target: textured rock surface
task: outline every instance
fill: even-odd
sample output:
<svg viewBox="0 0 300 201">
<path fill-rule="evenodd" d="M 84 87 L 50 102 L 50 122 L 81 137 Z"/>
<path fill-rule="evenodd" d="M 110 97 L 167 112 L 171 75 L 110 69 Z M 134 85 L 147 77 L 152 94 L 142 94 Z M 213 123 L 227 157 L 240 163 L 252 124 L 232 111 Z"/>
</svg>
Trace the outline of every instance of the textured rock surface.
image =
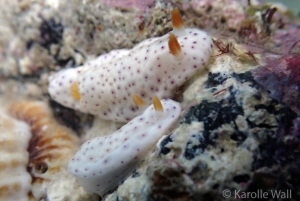
<svg viewBox="0 0 300 201">
<path fill-rule="evenodd" d="M 270 96 L 279 101 L 283 102 L 293 109 L 299 116 L 300 112 L 300 101 L 299 103 L 300 95 L 300 54 L 288 54 L 290 55 L 285 55 L 277 57 L 269 57 L 265 58 L 265 65 L 253 70 L 252 72 L 256 81 L 262 85 L 266 90 L 270 91 Z"/>
<path fill-rule="evenodd" d="M 269 96 L 253 78 L 246 65 L 239 62 L 228 55 L 223 55 L 214 60 L 210 66 L 210 74 L 196 78 L 184 93 L 183 105 L 188 108 L 182 118 L 179 126 L 172 133 L 161 142 L 157 151 L 158 157 L 149 158 L 150 164 L 141 167 L 134 176 L 123 183 L 118 189 L 115 194 L 107 196 L 106 200 L 135 200 L 226 200 L 221 193 L 225 189 L 229 189 L 232 193 L 239 190 L 243 192 L 253 192 L 259 189 L 269 193 L 274 189 L 279 189 L 283 191 L 287 189 L 292 189 L 293 200 L 297 200 L 299 196 L 299 183 L 292 178 L 299 173 L 299 140 L 289 134 L 293 129 L 293 121 L 298 116 L 291 109 Z"/>
</svg>

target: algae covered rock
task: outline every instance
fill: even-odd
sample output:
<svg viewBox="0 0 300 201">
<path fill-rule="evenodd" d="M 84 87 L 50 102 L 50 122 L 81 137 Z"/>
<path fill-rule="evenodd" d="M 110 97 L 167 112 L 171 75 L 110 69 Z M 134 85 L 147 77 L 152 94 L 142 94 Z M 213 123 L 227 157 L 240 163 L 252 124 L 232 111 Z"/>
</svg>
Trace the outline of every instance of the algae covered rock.
<svg viewBox="0 0 300 201">
<path fill-rule="evenodd" d="M 121 200 L 228 200 L 237 200 L 249 193 L 261 190 L 271 197 L 275 190 L 284 192 L 287 197 L 291 191 L 293 201 L 299 198 L 299 184 L 294 178 L 299 172 L 299 139 L 291 134 L 295 128 L 293 121 L 297 121 L 297 115 L 291 108 L 271 97 L 254 79 L 247 65 L 238 72 L 234 72 L 236 67 L 242 67 L 243 65 L 231 56 L 225 55 L 217 58 L 210 65 L 210 73 L 198 76 L 186 90 L 184 94 L 183 104 L 186 108 L 179 124 L 170 135 L 161 141 L 156 150 L 156 156 L 152 155 L 137 171 L 139 176 L 131 177 L 121 185 L 114 194 L 107 196 L 108 201 L 114 196 Z"/>
</svg>

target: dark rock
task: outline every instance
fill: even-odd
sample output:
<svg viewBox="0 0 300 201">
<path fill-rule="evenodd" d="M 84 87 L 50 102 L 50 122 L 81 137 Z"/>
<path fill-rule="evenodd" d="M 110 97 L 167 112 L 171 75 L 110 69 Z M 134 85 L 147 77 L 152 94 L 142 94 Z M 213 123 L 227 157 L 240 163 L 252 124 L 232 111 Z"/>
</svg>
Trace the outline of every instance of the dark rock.
<svg viewBox="0 0 300 201">
<path fill-rule="evenodd" d="M 43 20 L 43 21 L 40 26 L 40 33 L 41 39 L 40 44 L 44 47 L 48 49 L 50 48 L 51 44 L 57 44 L 62 40 L 63 30 L 63 25 L 59 23 L 58 23 L 53 19 L 49 19 L 51 20 Z"/>
</svg>

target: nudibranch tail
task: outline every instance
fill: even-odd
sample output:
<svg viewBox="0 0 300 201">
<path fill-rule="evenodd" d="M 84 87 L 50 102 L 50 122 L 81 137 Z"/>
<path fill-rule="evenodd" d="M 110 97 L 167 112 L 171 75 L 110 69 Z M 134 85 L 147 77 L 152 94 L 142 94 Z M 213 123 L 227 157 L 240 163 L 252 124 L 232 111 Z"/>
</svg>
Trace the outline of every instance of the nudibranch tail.
<svg viewBox="0 0 300 201">
<path fill-rule="evenodd" d="M 180 12 L 178 8 L 174 8 L 172 12 L 172 24 L 174 29 L 178 29 L 179 30 L 184 28 L 184 24 L 181 17 Z"/>
<path fill-rule="evenodd" d="M 155 111 L 159 112 L 163 112 L 163 107 L 161 102 L 157 96 L 156 95 L 154 96 L 153 97 L 152 101 Z"/>
<path fill-rule="evenodd" d="M 168 43 L 169 49 L 172 55 L 174 56 L 179 60 L 181 60 L 183 57 L 181 47 L 176 37 L 172 32 L 169 37 Z"/>
<path fill-rule="evenodd" d="M 132 97 L 133 100 L 137 107 L 138 106 L 139 108 L 145 106 L 145 103 L 141 97 L 135 94 L 133 94 Z"/>
<path fill-rule="evenodd" d="M 71 86 L 70 91 L 71 89 L 71 96 L 75 99 L 73 100 L 79 101 L 81 97 L 80 94 L 78 87 L 78 83 L 76 82 L 74 82 Z"/>
</svg>

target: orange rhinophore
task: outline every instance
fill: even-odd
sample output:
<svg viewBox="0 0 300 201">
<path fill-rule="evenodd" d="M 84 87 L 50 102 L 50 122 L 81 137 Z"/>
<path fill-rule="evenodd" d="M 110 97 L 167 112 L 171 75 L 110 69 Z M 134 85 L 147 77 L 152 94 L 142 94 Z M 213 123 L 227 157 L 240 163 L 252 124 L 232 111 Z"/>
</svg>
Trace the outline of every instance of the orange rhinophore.
<svg viewBox="0 0 300 201">
<path fill-rule="evenodd" d="M 181 55 L 181 47 L 176 37 L 172 32 L 169 37 L 169 39 L 168 43 L 169 49 L 172 55 L 179 58 Z"/>
<path fill-rule="evenodd" d="M 184 24 L 181 17 L 180 12 L 178 8 L 174 8 L 176 9 L 173 9 L 172 14 L 172 24 L 174 29 L 182 29 L 184 26 Z"/>
<path fill-rule="evenodd" d="M 74 99 L 75 100 L 77 101 L 80 100 L 81 97 L 80 94 L 78 87 L 78 83 L 76 82 L 75 82 L 71 85 L 71 95 Z"/>
<path fill-rule="evenodd" d="M 141 107 L 145 105 L 145 103 L 141 97 L 135 94 L 134 95 L 133 93 L 132 98 L 135 104 L 139 107 Z"/>
<path fill-rule="evenodd" d="M 162 104 L 157 96 L 154 96 L 152 100 L 152 101 L 155 111 L 159 112 L 163 112 L 163 108 Z"/>
</svg>

